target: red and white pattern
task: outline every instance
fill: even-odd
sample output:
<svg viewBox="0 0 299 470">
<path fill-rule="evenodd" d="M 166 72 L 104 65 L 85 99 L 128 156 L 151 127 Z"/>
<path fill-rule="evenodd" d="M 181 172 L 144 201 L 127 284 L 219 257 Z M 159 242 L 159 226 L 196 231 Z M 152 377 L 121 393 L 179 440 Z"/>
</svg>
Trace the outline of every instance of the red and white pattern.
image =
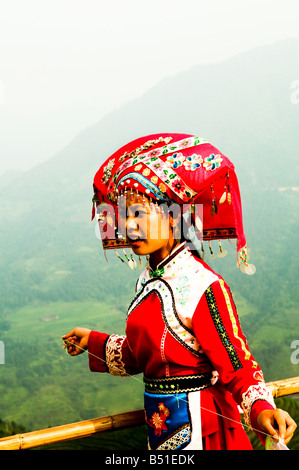
<svg viewBox="0 0 299 470">
<path fill-rule="evenodd" d="M 251 427 L 252 427 L 250 416 L 252 407 L 254 403 L 258 400 L 264 400 L 269 403 L 275 408 L 276 406 L 273 397 L 262 381 L 257 385 L 251 385 L 247 390 L 247 391 L 242 394 L 242 399 L 241 406 L 243 410 L 245 422 Z"/>
<path fill-rule="evenodd" d="M 148 268 L 142 273 L 137 284 L 136 296 L 129 308 L 126 329 L 126 336 L 113 336 L 103 333 L 92 332 L 89 337 L 90 367 L 92 371 L 119 373 L 119 375 L 144 373 L 146 377 L 161 377 L 185 375 L 195 375 L 218 371 L 218 381 L 213 380 L 214 385 L 200 392 L 201 416 L 201 432 L 204 449 L 250 449 L 251 445 L 241 425 L 238 405 L 243 408 L 245 417 L 255 431 L 257 427 L 256 419 L 259 411 L 275 408 L 271 394 L 266 390 L 261 370 L 251 353 L 241 328 L 236 308 L 229 289 L 225 281 L 202 261 L 194 257 L 186 246 L 177 248 L 176 256 L 163 260 L 164 273 L 162 278 L 151 278 Z M 190 294 L 186 299 L 182 294 L 179 280 L 183 275 Z M 102 358 L 108 362 L 108 370 L 101 361 L 96 361 L 93 354 Z M 206 292 L 213 292 L 213 308 L 209 303 Z"/>
<path fill-rule="evenodd" d="M 111 335 L 108 339 L 106 345 L 106 349 L 105 353 L 107 366 L 111 375 L 119 375 L 124 376 L 128 375 L 125 368 L 125 364 L 122 357 L 122 348 L 123 344 L 127 337 L 123 336 Z"/>
</svg>

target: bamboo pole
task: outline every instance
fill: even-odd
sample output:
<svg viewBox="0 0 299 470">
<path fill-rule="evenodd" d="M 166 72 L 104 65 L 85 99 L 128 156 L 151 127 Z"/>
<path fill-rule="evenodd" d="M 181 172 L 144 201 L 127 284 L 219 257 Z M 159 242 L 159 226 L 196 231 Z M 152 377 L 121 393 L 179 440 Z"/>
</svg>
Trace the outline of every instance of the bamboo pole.
<svg viewBox="0 0 299 470">
<path fill-rule="evenodd" d="M 146 423 L 145 422 L 145 414 L 143 409 L 134 411 L 107 416 L 55 427 L 21 434 L 14 435 L 0 439 L 0 450 L 17 450 L 28 449 L 79 438 L 90 436 L 96 433 L 100 433 Z"/>
<path fill-rule="evenodd" d="M 17 450 L 28 449 L 79 438 L 87 437 L 97 433 L 101 433 L 113 430 L 125 428 L 137 425 L 141 425 L 145 423 L 145 413 L 143 409 L 139 410 L 107 416 L 55 427 L 11 436 L 0 439 L 0 450 Z M 299 376 L 291 378 L 266 383 L 267 388 L 270 390 L 274 398 L 299 393 Z"/>
<path fill-rule="evenodd" d="M 292 377 L 294 378 L 285 379 L 266 383 L 267 388 L 270 390 L 274 398 L 290 395 L 294 394 L 299 393 L 299 377 Z"/>
</svg>

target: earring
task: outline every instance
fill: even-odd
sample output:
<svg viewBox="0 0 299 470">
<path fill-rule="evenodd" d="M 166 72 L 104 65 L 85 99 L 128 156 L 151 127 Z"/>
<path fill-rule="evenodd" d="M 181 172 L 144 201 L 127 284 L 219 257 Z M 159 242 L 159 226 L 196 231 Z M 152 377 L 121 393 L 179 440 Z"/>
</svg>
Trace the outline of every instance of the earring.
<svg viewBox="0 0 299 470">
<path fill-rule="evenodd" d="M 129 258 L 123 248 L 123 252 L 127 260 L 127 263 L 125 262 L 117 252 L 115 248 L 114 250 L 119 260 L 123 263 L 127 264 L 129 267 L 129 268 L 133 270 L 136 269 L 137 265 L 131 253 L 131 259 Z"/>
<path fill-rule="evenodd" d="M 128 257 L 124 249 L 122 250 L 127 260 L 127 263 L 131 270 L 132 269 L 136 269 L 136 262 L 133 257 L 131 252 L 131 259 Z"/>
<path fill-rule="evenodd" d="M 215 201 L 213 185 L 211 185 L 212 197 L 211 215 L 212 217 L 215 214 L 217 214 L 217 206 Z"/>
<path fill-rule="evenodd" d="M 227 254 L 227 250 L 223 250 L 220 239 L 219 242 L 219 252 L 217 256 L 220 258 L 222 258 L 226 256 Z"/>
<path fill-rule="evenodd" d="M 256 270 L 256 266 L 252 264 L 248 264 L 249 257 L 248 255 L 247 246 L 244 246 L 241 251 L 237 253 L 237 267 L 239 267 L 242 272 L 246 274 L 251 275 L 255 274 Z"/>
<path fill-rule="evenodd" d="M 128 264 L 131 269 L 135 269 L 137 268 L 137 264 L 134 258 L 133 257 L 132 248 L 130 248 L 130 261 L 129 259 Z"/>
<path fill-rule="evenodd" d="M 210 255 L 212 256 L 209 256 L 213 259 L 217 258 L 216 257 L 216 256 L 213 252 L 211 245 L 211 243 L 209 240 L 209 245 Z"/>
<path fill-rule="evenodd" d="M 115 248 L 114 251 L 118 258 L 122 263 L 126 263 L 125 262 L 120 256 L 117 252 Z"/>
</svg>

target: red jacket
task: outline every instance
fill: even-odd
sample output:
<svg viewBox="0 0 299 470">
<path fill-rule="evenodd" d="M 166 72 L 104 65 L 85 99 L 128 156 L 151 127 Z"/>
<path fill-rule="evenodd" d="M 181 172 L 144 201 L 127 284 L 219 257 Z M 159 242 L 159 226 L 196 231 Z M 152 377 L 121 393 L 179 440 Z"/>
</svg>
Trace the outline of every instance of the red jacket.
<svg viewBox="0 0 299 470">
<path fill-rule="evenodd" d="M 243 409 L 245 419 L 249 425 L 258 430 L 256 419 L 259 412 L 265 409 L 271 409 L 275 407 L 271 394 L 266 389 L 261 369 L 250 352 L 246 339 L 242 332 L 236 308 L 230 291 L 225 281 L 201 260 L 193 256 L 184 243 L 159 265 L 158 277 L 154 276 L 149 266 L 142 272 L 137 283 L 136 294 L 129 308 L 125 336 L 110 335 L 91 331 L 88 347 L 89 351 L 90 370 L 100 372 L 109 372 L 115 375 L 131 375 L 143 372 L 146 377 L 160 377 L 201 374 L 213 371 L 216 383 L 201 392 L 202 420 L 202 433 L 203 437 L 216 433 L 219 428 L 219 417 L 223 427 L 234 431 L 233 443 L 226 443 L 226 448 L 242 448 L 243 430 L 240 424 L 240 416 L 237 404 Z M 263 443 L 263 435 L 258 433 Z"/>
</svg>

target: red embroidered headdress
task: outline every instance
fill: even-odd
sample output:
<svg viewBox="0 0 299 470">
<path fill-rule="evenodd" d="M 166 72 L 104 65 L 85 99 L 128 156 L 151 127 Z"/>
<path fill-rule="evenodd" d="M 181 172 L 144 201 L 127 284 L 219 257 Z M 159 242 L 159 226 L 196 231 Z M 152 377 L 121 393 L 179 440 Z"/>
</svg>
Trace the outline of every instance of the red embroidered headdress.
<svg viewBox="0 0 299 470">
<path fill-rule="evenodd" d="M 118 237 L 117 217 L 113 217 L 109 207 L 117 211 L 119 200 L 122 196 L 127 196 L 134 190 L 141 198 L 143 194 L 153 201 L 169 205 L 178 204 L 184 210 L 198 204 L 203 207 L 201 233 L 201 240 L 209 240 L 236 239 L 239 257 L 242 261 L 243 270 L 251 274 L 247 264 L 246 240 L 243 230 L 242 211 L 239 187 L 234 167 L 231 161 L 212 145 L 202 138 L 185 134 L 168 134 L 164 133 L 141 137 L 129 143 L 115 152 L 100 168 L 94 178 L 93 217 L 95 213 L 95 206 L 106 203 L 105 221 L 101 218 L 101 226 L 103 230 L 103 222 L 111 221 L 110 231 L 105 226 L 105 233 L 102 239 L 104 249 L 117 248 L 123 248 L 128 245 L 125 239 Z"/>
</svg>

